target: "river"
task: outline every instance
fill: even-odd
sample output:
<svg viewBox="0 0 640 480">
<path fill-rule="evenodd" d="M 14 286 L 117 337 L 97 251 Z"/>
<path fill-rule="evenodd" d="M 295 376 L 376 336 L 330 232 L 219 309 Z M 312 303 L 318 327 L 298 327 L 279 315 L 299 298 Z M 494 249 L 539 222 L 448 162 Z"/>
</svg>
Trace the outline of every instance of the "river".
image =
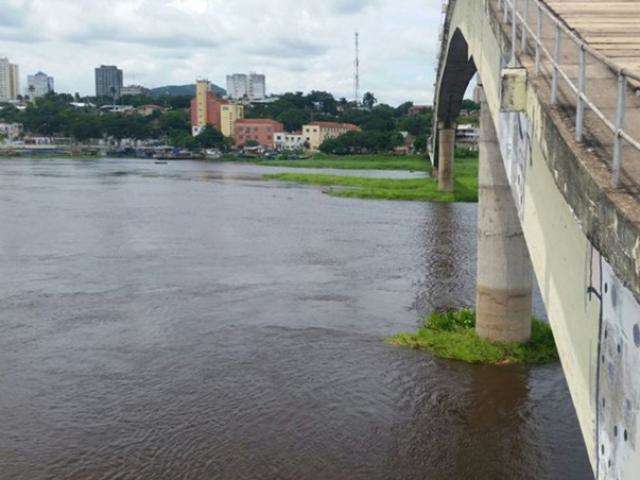
<svg viewBox="0 0 640 480">
<path fill-rule="evenodd" d="M 386 345 L 381 339 L 396 332 L 415 330 L 422 317 L 435 308 L 474 304 L 476 205 L 365 201 L 329 197 L 321 189 L 257 181 L 269 167 L 172 161 L 165 166 L 142 160 L 6 159 L 0 165 L 0 479 L 83 479 L 588 479 L 592 474 L 561 366 L 486 368 L 436 359 L 426 353 Z"/>
</svg>

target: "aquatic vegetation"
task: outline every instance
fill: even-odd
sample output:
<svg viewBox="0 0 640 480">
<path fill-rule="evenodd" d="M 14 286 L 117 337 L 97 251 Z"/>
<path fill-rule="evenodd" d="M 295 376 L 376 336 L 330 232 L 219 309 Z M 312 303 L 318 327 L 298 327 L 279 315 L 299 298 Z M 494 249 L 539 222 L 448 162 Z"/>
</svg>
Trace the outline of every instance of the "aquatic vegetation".
<svg viewBox="0 0 640 480">
<path fill-rule="evenodd" d="M 501 365 L 519 363 L 532 364 L 544 364 L 558 361 L 558 353 L 550 326 L 546 323 L 537 319 L 533 319 L 532 332 L 532 338 L 529 343 L 523 344 L 508 342 L 493 342 L 482 339 L 475 334 L 475 312 L 468 309 L 437 313 L 433 314 L 427 318 L 423 326 L 415 333 L 400 333 L 386 340 L 389 344 L 428 351 L 440 358 L 459 360 L 470 363 Z"/>
<path fill-rule="evenodd" d="M 431 178 L 397 179 L 360 177 L 335 175 L 286 173 L 264 175 L 263 179 L 285 181 L 303 184 L 320 185 L 331 187 L 325 192 L 334 196 L 355 198 L 412 201 L 449 202 L 477 202 L 478 196 L 477 178 L 478 172 L 478 159 L 466 159 L 456 162 L 455 188 L 453 193 L 442 192 L 438 191 L 437 179 Z"/>
</svg>

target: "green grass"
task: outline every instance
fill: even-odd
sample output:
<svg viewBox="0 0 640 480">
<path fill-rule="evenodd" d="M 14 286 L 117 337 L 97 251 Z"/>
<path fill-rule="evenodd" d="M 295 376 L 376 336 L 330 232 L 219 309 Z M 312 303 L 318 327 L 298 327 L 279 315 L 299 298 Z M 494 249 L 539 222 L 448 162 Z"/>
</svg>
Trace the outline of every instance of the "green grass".
<svg viewBox="0 0 640 480">
<path fill-rule="evenodd" d="M 320 174 L 306 174 L 288 173 L 264 175 L 263 179 L 293 182 L 303 184 L 320 185 L 332 187 L 326 192 L 334 196 L 353 198 L 416 201 L 445 202 L 477 202 L 478 194 L 477 180 L 478 170 L 478 159 L 461 159 L 456 161 L 455 170 L 455 189 L 453 193 L 438 192 L 437 180 L 432 178 L 405 179 L 371 178 Z"/>
<path fill-rule="evenodd" d="M 340 156 L 319 154 L 315 154 L 312 158 L 308 159 L 292 160 L 256 160 L 251 162 L 259 165 L 284 167 L 301 168 L 336 169 L 355 170 L 397 170 L 420 171 L 428 172 L 431 168 L 430 164 L 425 157 L 415 155 L 409 156 L 377 155 L 358 155 Z"/>
<path fill-rule="evenodd" d="M 558 355 L 550 325 L 533 318 L 532 333 L 532 340 L 526 344 L 507 342 L 492 342 L 479 338 L 475 332 L 475 312 L 467 309 L 458 311 L 432 314 L 426 321 L 424 325 L 415 333 L 401 333 L 386 340 L 389 344 L 428 351 L 441 358 L 458 360 L 476 364 L 491 364 L 495 365 L 520 363 L 531 364 L 544 364 L 558 361 Z"/>
</svg>

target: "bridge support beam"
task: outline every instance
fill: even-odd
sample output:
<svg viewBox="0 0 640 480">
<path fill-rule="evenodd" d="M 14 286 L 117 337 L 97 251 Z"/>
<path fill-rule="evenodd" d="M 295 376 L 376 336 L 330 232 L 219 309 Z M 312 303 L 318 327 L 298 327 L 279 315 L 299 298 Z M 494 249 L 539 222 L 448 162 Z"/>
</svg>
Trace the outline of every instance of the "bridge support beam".
<svg viewBox="0 0 640 480">
<path fill-rule="evenodd" d="M 481 117 L 480 140 L 478 240 L 477 317 L 476 331 L 480 337 L 494 341 L 528 342 L 531 336 L 532 292 L 532 266 L 518 215 L 505 170 L 492 117 L 487 104 L 483 98 Z"/>
<path fill-rule="evenodd" d="M 446 128 L 442 121 L 438 126 L 439 143 L 438 170 L 438 190 L 444 192 L 453 192 L 454 188 L 454 181 L 453 183 L 454 171 L 455 137 L 456 131 L 455 125 Z"/>
</svg>

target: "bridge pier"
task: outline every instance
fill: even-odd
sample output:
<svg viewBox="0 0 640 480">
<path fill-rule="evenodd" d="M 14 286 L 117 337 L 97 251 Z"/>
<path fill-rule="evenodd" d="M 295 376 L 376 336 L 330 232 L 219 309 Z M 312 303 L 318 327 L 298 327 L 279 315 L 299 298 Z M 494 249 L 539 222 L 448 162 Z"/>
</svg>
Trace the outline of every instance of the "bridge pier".
<svg viewBox="0 0 640 480">
<path fill-rule="evenodd" d="M 454 180 L 453 182 L 454 170 L 455 140 L 456 129 L 454 124 L 446 128 L 444 122 L 440 122 L 438 126 L 439 145 L 438 166 L 438 190 L 444 192 L 454 192 Z"/>
<path fill-rule="evenodd" d="M 515 204 L 507 177 L 492 117 L 483 94 L 481 115 L 480 139 L 478 232 L 478 265 L 476 310 L 477 314 L 476 331 L 480 337 L 494 341 L 528 342 L 531 336 L 532 292 L 532 266 Z"/>
</svg>

